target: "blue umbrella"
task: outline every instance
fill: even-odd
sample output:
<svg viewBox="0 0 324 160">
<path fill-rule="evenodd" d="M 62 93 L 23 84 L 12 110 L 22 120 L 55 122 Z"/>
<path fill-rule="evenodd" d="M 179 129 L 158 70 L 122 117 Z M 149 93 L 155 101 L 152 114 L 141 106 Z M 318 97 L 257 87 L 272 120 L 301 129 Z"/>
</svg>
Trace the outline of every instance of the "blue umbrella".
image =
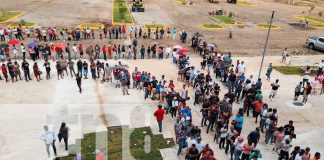
<svg viewBox="0 0 324 160">
<path fill-rule="evenodd" d="M 35 26 L 34 29 L 41 29 L 41 26 Z"/>
<path fill-rule="evenodd" d="M 38 45 L 36 42 L 31 42 L 26 45 L 29 47 L 34 47 Z"/>
</svg>

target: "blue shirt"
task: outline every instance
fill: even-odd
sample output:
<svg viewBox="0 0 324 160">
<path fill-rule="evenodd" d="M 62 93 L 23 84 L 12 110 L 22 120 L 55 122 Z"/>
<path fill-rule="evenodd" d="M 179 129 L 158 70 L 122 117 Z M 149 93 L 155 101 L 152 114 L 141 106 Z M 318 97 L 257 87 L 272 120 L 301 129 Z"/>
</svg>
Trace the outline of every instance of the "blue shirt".
<svg viewBox="0 0 324 160">
<path fill-rule="evenodd" d="M 242 116 L 236 116 L 234 120 L 236 121 L 235 126 L 235 127 L 242 128 L 243 127 L 244 117 Z"/>
</svg>

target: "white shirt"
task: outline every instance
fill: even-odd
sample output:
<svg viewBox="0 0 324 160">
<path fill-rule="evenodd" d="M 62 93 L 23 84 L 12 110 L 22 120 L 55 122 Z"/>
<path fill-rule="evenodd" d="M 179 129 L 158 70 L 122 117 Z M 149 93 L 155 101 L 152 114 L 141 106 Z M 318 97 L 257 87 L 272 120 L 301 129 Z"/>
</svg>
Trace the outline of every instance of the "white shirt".
<svg viewBox="0 0 324 160">
<path fill-rule="evenodd" d="M 196 146 L 196 147 L 199 153 L 202 151 L 205 145 L 205 143 L 201 141 L 199 144 L 197 141 Z"/>
<path fill-rule="evenodd" d="M 45 141 L 45 144 L 49 144 L 53 143 L 54 140 L 56 140 L 56 137 L 53 131 L 49 130 L 47 131 L 43 131 L 45 132 L 41 135 L 41 139 Z"/>
<path fill-rule="evenodd" d="M 238 72 L 244 73 L 245 69 L 245 65 L 244 64 L 240 64 L 236 67 L 238 68 Z"/>
<path fill-rule="evenodd" d="M 227 134 L 227 128 L 226 130 L 223 126 L 223 128 L 221 128 L 220 133 L 221 133 L 220 137 L 222 138 L 226 138 Z"/>
<path fill-rule="evenodd" d="M 324 68 L 324 62 L 320 61 L 322 62 L 319 62 L 319 68 Z M 1 35 L 1 31 L 0 33 Z"/>
<path fill-rule="evenodd" d="M 188 146 L 189 149 L 192 145 L 192 144 L 196 144 L 197 143 L 195 139 L 193 138 L 192 140 L 189 136 L 186 141 L 186 142 Z"/>
<path fill-rule="evenodd" d="M 77 53 L 77 47 L 76 46 L 72 46 L 73 51 L 76 53 Z"/>
<path fill-rule="evenodd" d="M 179 103 L 177 100 L 173 100 L 172 103 L 172 107 L 178 107 Z"/>
<path fill-rule="evenodd" d="M 4 29 L 0 29 L 0 35 L 4 35 Z"/>
<path fill-rule="evenodd" d="M 14 54 L 18 54 L 18 49 L 17 48 L 13 48 L 12 50 Z"/>
<path fill-rule="evenodd" d="M 169 53 L 170 54 L 172 50 L 171 47 L 167 47 L 166 49 L 166 53 Z"/>
<path fill-rule="evenodd" d="M 21 50 L 21 52 L 26 52 L 25 47 L 24 46 L 20 46 Z"/>
<path fill-rule="evenodd" d="M 295 160 L 302 160 L 302 155 L 301 157 L 298 153 L 295 157 Z"/>
</svg>

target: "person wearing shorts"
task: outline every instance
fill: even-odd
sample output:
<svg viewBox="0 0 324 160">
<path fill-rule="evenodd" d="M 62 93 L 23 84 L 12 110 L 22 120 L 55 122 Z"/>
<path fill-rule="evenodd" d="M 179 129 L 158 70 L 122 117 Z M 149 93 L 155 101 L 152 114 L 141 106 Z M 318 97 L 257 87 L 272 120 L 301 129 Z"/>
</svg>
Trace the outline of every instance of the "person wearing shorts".
<svg viewBox="0 0 324 160">
<path fill-rule="evenodd" d="M 276 79 L 276 82 L 271 84 L 272 88 L 272 90 L 269 96 L 270 101 L 272 101 L 275 96 L 277 93 L 279 87 L 280 87 L 279 83 L 279 79 Z"/>
</svg>

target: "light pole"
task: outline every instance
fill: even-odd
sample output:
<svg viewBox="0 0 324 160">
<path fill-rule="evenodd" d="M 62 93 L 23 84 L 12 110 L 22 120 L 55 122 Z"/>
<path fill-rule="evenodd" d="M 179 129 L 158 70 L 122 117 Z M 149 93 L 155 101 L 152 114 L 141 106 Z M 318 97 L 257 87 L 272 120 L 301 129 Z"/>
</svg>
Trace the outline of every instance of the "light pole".
<svg viewBox="0 0 324 160">
<path fill-rule="evenodd" d="M 263 64 L 266 51 L 268 43 L 268 41 L 272 25 L 272 23 L 274 16 L 275 11 L 272 11 L 272 14 L 270 22 L 269 27 L 267 34 L 266 41 L 264 47 L 262 58 L 259 71 L 258 78 L 260 78 L 262 68 Z"/>
</svg>

